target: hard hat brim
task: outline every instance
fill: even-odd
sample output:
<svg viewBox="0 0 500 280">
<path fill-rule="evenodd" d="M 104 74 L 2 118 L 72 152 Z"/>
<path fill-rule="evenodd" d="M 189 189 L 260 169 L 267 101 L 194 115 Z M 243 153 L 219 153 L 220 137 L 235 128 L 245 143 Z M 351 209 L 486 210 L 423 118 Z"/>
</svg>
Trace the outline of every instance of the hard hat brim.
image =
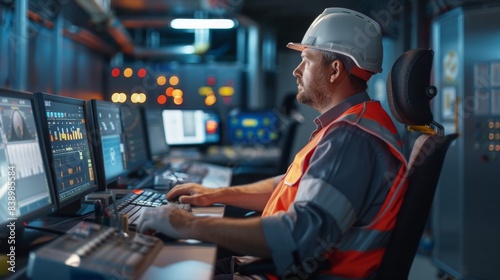
<svg viewBox="0 0 500 280">
<path fill-rule="evenodd" d="M 286 45 L 286 47 L 294 50 L 301 51 L 302 51 L 309 47 L 307 46 L 302 44 L 290 42 Z"/>
</svg>

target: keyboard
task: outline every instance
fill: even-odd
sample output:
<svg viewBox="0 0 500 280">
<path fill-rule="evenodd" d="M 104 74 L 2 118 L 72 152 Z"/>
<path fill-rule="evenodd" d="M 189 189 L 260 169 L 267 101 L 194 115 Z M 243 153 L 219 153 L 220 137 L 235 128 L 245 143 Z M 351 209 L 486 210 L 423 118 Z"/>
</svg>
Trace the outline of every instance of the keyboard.
<svg viewBox="0 0 500 280">
<path fill-rule="evenodd" d="M 163 205 L 172 204 L 181 209 L 186 211 L 191 212 L 191 205 L 174 202 L 169 202 L 165 197 L 165 193 L 152 190 L 134 190 L 129 193 L 123 197 L 116 201 L 116 207 L 119 214 L 128 216 L 128 225 L 130 230 L 135 230 L 136 222 L 139 217 L 141 213 L 141 209 L 145 207 L 158 207 Z M 108 208 L 112 215 L 114 215 L 114 206 L 109 204 Z"/>
<path fill-rule="evenodd" d="M 35 280 L 54 279 L 57 275 L 57 279 L 137 279 L 141 277 L 165 245 L 159 238 L 138 233 L 133 233 L 129 236 L 119 232 L 115 228 L 87 222 L 81 222 L 65 234 L 52 242 L 30 253 L 27 275 L 30 279 Z"/>
</svg>

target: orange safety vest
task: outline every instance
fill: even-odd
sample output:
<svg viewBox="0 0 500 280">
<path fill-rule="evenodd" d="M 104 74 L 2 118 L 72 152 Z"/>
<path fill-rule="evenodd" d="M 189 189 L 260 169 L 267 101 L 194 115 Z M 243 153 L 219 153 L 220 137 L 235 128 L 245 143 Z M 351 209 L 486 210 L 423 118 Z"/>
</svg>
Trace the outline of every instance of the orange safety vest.
<svg viewBox="0 0 500 280">
<path fill-rule="evenodd" d="M 339 277 L 361 279 L 369 277 L 380 265 L 387 244 L 388 236 L 394 227 L 396 218 L 407 186 L 406 173 L 407 162 L 401 151 L 402 144 L 393 122 L 377 101 L 368 101 L 354 106 L 347 110 L 335 120 L 320 130 L 311 140 L 295 157 L 287 172 L 274 190 L 263 212 L 262 217 L 271 215 L 280 211 L 287 211 L 295 198 L 302 176 L 309 167 L 310 160 L 318 144 L 329 129 L 342 122 L 352 124 L 384 141 L 394 156 L 401 161 L 402 165 L 393 183 L 384 203 L 378 213 L 370 224 L 362 227 L 353 227 L 344 234 L 337 248 L 327 256 L 330 260 L 332 265 L 330 269 L 323 273 L 335 275 Z"/>
</svg>

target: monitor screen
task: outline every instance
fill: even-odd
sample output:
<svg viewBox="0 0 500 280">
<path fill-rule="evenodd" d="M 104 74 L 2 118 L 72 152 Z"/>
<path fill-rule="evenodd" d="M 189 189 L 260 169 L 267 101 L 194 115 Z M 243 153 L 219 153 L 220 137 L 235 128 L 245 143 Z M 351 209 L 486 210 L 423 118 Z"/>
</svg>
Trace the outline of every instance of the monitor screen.
<svg viewBox="0 0 500 280">
<path fill-rule="evenodd" d="M 43 148 L 43 142 L 37 130 L 37 124 L 34 116 L 33 105 L 33 95 L 26 93 L 0 89 L 0 224 L 4 230 L 4 224 L 17 223 L 21 224 L 26 220 L 55 211 L 56 205 L 51 184 L 50 176 L 47 175 L 48 169 L 45 152 Z"/>
<path fill-rule="evenodd" d="M 41 125 L 44 133 L 44 137 L 49 140 L 48 149 L 48 156 L 51 167 L 53 181 L 55 185 L 56 196 L 60 208 L 77 201 L 80 201 L 83 196 L 97 189 L 94 172 L 91 149 L 90 145 L 85 106 L 85 101 L 71 98 L 41 93 L 35 93 L 35 97 L 40 111 L 40 116 L 45 125 Z"/>
<path fill-rule="evenodd" d="M 130 172 L 138 170 L 146 164 L 147 164 L 149 160 L 146 141 L 147 143 L 142 115 L 140 111 L 140 107 L 126 104 L 121 104 L 121 113 L 123 129 L 125 134 L 125 146 L 127 158 L 127 168 Z"/>
<path fill-rule="evenodd" d="M 271 110 L 265 110 L 245 111 L 233 110 L 229 112 L 227 128 L 228 143 L 231 145 L 247 145 L 251 146 L 260 145 L 275 145 L 278 143 L 279 135 L 279 118 L 275 111 Z"/>
<path fill-rule="evenodd" d="M 121 115 L 120 105 L 112 102 L 96 100 L 90 100 L 90 107 L 91 111 L 89 114 L 92 120 L 90 125 L 91 129 L 93 149 L 96 162 L 95 167 L 96 175 L 99 183 L 100 189 L 104 190 L 107 185 L 117 181 L 119 177 L 127 173 L 127 157 L 125 153 L 125 137 L 123 133 Z"/>
<path fill-rule="evenodd" d="M 163 128 L 163 121 L 162 119 L 161 110 L 157 110 L 142 108 L 143 115 L 145 120 L 148 139 L 148 146 L 150 158 L 153 160 L 157 160 L 162 157 L 167 155 L 169 151 L 169 147 L 166 142 L 164 133 Z"/>
<path fill-rule="evenodd" d="M 218 115 L 213 111 L 197 109 L 163 109 L 162 114 L 165 137 L 168 145 L 199 145 L 214 144 L 220 142 L 220 120 Z"/>
</svg>

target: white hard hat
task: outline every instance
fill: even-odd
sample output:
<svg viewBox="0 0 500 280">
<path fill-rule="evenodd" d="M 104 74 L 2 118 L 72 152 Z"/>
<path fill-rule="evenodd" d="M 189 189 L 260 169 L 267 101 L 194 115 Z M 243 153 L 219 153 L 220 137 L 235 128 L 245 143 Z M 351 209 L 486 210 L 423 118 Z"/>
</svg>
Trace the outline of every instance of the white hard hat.
<svg viewBox="0 0 500 280">
<path fill-rule="evenodd" d="M 328 51 L 341 54 L 353 60 L 356 65 L 349 71 L 353 74 L 365 80 L 369 79 L 373 73 L 378 73 L 382 72 L 383 49 L 382 44 L 382 35 L 380 26 L 376 21 L 365 15 L 349 9 L 341 8 L 326 8 L 324 12 L 317 17 L 310 26 L 304 36 L 301 43 L 288 43 L 287 47 L 293 49 L 301 51 L 307 48 Z"/>
</svg>

